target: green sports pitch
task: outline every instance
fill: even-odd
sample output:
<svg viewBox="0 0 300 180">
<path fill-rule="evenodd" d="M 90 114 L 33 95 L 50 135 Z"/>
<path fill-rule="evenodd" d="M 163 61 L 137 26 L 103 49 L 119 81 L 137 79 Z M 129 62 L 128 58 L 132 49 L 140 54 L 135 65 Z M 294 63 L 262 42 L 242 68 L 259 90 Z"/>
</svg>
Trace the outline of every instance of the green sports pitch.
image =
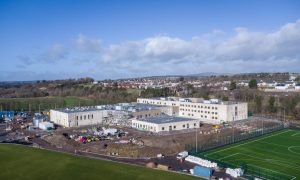
<svg viewBox="0 0 300 180">
<path fill-rule="evenodd" d="M 156 170 L 152 169 L 113 162 L 93 159 L 45 150 L 16 145 L 0 144 L 0 179 L 3 180 L 42 180 L 75 180 L 79 179 L 86 180 L 113 180 L 117 179 L 126 180 L 163 180 L 168 179 L 175 180 L 186 180 L 199 179 L 199 178 L 182 174 Z"/>
<path fill-rule="evenodd" d="M 202 153 L 200 155 L 210 159 L 222 163 L 236 167 L 244 167 L 246 174 L 250 174 L 265 179 L 287 179 L 291 180 L 300 179 L 300 131 L 287 129 L 281 131 L 259 137 L 260 138 L 253 139 L 235 144 L 230 145 Z"/>
</svg>

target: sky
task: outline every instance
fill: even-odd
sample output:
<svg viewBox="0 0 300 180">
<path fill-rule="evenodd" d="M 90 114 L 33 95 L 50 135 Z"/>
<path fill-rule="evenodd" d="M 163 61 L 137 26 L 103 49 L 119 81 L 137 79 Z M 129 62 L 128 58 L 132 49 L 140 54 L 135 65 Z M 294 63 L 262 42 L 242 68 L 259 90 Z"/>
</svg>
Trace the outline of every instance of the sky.
<svg viewBox="0 0 300 180">
<path fill-rule="evenodd" d="M 185 75 L 209 72 L 222 73 L 280 72 L 300 72 L 300 0 L 173 0 L 32 0 L 0 0 L 0 81 L 15 81 L 42 80 L 91 77 L 97 80 L 125 78 L 159 75 Z"/>
</svg>

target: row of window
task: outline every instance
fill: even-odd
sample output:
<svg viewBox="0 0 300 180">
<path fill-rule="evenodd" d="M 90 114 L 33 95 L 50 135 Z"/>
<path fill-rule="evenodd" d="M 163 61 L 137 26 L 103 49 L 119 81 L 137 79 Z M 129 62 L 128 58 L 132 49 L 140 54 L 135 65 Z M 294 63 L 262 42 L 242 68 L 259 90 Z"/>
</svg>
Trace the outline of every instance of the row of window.
<svg viewBox="0 0 300 180">
<path fill-rule="evenodd" d="M 139 115 L 135 118 L 139 119 L 145 117 L 143 118 L 151 117 L 151 114 L 146 114 L 142 115 Z M 160 114 L 161 113 L 157 113 L 152 116 L 159 116 Z"/>
<path fill-rule="evenodd" d="M 217 120 L 219 118 L 217 116 L 213 116 L 210 118 L 215 119 Z M 206 115 L 202 115 L 199 117 L 203 118 L 207 118 L 207 116 Z M 189 113 L 186 115 L 190 116 L 194 116 L 194 114 Z M 182 115 L 185 115 L 183 112 Z"/>
<path fill-rule="evenodd" d="M 187 124 L 183 124 L 182 127 L 183 128 L 187 128 L 188 130 L 190 126 L 188 122 Z M 169 126 L 169 130 L 176 130 L 176 125 L 172 126 Z M 198 126 L 197 125 L 197 123 L 193 123 L 194 127 Z M 165 127 L 162 127 L 161 130 L 164 131 L 165 129 Z M 200 128 L 200 123 L 199 126 Z"/>
<path fill-rule="evenodd" d="M 196 107 L 200 108 L 204 109 L 202 108 L 207 109 L 213 109 L 217 110 L 219 108 L 217 107 L 213 107 L 215 106 L 211 107 L 210 106 L 206 106 L 200 105 L 202 106 L 198 105 L 199 106 L 195 105 L 185 104 L 180 104 L 181 107 L 189 107 L 198 108 Z"/>
<path fill-rule="evenodd" d="M 145 125 L 140 124 L 136 123 L 133 123 L 133 126 L 137 128 L 142 128 L 146 130 L 156 131 L 156 127 L 155 126 Z"/>
<path fill-rule="evenodd" d="M 89 115 L 84 115 L 76 116 L 76 120 L 80 120 L 93 119 L 93 114 Z"/>
<path fill-rule="evenodd" d="M 142 103 L 151 104 L 164 105 L 166 105 L 166 102 L 162 103 L 163 102 L 157 101 L 155 104 L 155 101 L 149 101 L 151 102 L 144 100 L 142 102 L 141 100 Z M 176 106 L 176 103 L 172 103 L 172 106 Z M 138 103 L 140 103 L 140 102 L 139 100 Z"/>
<path fill-rule="evenodd" d="M 198 110 L 198 114 L 199 113 L 211 114 L 209 113 L 214 114 L 218 114 L 218 112 L 216 112 L 204 111 L 200 110 L 202 111 Z M 197 112 L 197 110 L 193 110 L 192 108 L 192 110 L 188 109 L 180 109 L 180 111 L 184 111 L 193 112 Z"/>
</svg>

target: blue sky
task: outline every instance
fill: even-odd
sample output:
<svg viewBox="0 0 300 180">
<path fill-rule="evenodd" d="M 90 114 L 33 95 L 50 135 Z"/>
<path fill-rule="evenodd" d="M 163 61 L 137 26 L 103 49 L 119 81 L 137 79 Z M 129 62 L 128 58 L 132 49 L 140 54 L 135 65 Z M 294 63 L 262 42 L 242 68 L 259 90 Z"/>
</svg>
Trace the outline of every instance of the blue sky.
<svg viewBox="0 0 300 180">
<path fill-rule="evenodd" d="M 75 78 L 88 76 L 97 79 L 135 77 L 153 75 L 182 74 L 191 74 L 205 72 L 232 73 L 251 72 L 270 72 L 285 71 L 300 72 L 300 1 L 280 0 L 244 0 L 240 1 L 188 0 L 151 0 L 145 1 L 123 0 L 73 1 L 59 0 L 20 0 L 12 1 L 0 0 L 0 58 L 1 64 L 0 81 Z"/>
</svg>

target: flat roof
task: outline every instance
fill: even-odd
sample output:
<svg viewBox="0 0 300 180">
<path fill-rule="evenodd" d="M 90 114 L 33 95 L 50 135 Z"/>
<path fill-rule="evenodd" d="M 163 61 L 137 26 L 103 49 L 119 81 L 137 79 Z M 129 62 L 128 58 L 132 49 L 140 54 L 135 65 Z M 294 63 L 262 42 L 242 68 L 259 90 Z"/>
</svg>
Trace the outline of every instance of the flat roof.
<svg viewBox="0 0 300 180">
<path fill-rule="evenodd" d="M 152 117 L 140 119 L 136 119 L 136 120 L 150 123 L 161 124 L 176 122 L 182 122 L 186 121 L 197 120 L 197 119 L 188 118 L 184 117 L 172 116 L 158 116 L 156 117 Z"/>
<path fill-rule="evenodd" d="M 201 98 L 186 98 L 178 97 L 178 100 L 173 100 L 176 98 L 172 97 L 166 97 L 165 99 L 161 99 L 165 97 L 153 97 L 149 98 L 138 98 L 141 99 L 145 99 L 158 100 L 174 102 L 184 103 L 197 104 L 203 104 L 220 105 L 224 105 L 241 104 L 246 102 L 230 101 L 223 101 L 219 99 L 213 99 L 205 100 Z M 192 102 L 192 99 L 199 99 L 199 101 L 197 102 Z M 186 101 L 181 101 L 183 100 L 188 100 Z"/>
<path fill-rule="evenodd" d="M 101 109 L 94 107 L 76 107 L 74 108 L 67 108 L 53 109 L 56 111 L 67 113 L 75 113 L 82 112 L 97 111 L 101 111 Z"/>
</svg>

